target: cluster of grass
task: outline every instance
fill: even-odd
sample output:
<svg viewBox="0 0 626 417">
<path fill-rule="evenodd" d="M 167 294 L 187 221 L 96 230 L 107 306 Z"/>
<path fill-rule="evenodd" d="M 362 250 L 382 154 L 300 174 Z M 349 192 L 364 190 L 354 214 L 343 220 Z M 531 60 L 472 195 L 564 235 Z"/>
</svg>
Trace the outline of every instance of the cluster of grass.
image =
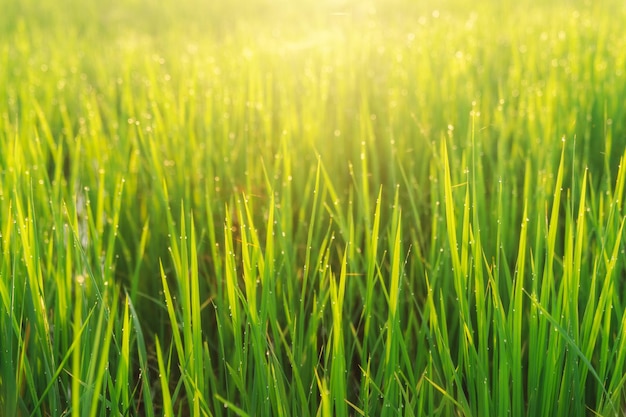
<svg viewBox="0 0 626 417">
<path fill-rule="evenodd" d="M 624 241 L 626 116 L 626 9 L 620 1 L 486 2 L 446 1 L 437 5 L 402 0 L 359 2 L 182 1 L 59 2 L 26 0 L 2 5 L 0 50 L 0 409 L 6 416 L 201 416 L 622 415 L 626 409 L 626 245 Z"/>
</svg>

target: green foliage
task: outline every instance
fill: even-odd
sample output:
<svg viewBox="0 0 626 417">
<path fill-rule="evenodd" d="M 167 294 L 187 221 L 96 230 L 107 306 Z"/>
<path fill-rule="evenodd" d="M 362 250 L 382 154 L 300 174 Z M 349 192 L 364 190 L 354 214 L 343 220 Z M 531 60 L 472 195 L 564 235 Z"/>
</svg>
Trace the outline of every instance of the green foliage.
<svg viewBox="0 0 626 417">
<path fill-rule="evenodd" d="M 626 35 L 622 29 L 626 9 L 621 2 L 484 2 L 442 1 L 438 6 L 404 0 L 358 2 L 237 0 L 233 2 L 123 0 L 118 2 L 25 0 L 1 5 L 0 32 L 0 409 L 8 416 L 379 416 L 408 415 L 520 416 L 621 415 L 626 411 L 626 262 L 624 241 L 626 168 Z"/>
</svg>

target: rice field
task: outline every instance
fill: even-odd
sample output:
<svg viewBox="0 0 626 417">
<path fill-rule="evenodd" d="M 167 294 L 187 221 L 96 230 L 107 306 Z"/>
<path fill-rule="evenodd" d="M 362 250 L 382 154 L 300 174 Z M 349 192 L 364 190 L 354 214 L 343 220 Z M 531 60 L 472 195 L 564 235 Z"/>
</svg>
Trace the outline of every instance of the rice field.
<svg viewBox="0 0 626 417">
<path fill-rule="evenodd" d="M 547 0 L 543 1 L 279 0 L 118 0 L 109 4 L 92 0 L 0 0 L 0 415 L 33 417 L 82 416 L 620 416 L 626 413 L 626 257 L 624 192 L 626 181 L 626 5 L 621 1 Z"/>
</svg>

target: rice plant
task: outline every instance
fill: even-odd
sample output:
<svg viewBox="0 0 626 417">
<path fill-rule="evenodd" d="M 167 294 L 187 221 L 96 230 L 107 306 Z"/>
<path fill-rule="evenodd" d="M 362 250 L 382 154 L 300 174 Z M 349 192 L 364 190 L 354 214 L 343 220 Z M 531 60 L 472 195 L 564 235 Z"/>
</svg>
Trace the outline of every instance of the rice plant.
<svg viewBox="0 0 626 417">
<path fill-rule="evenodd" d="M 337 1 L 237 0 L 233 2 L 121 0 L 113 4 L 76 0 L 0 2 L 0 411 L 7 416 L 515 416 L 617 416 L 626 413 L 626 258 L 624 193 L 626 184 L 626 33 L 626 6 L 618 1 L 473 2 L 450 0 L 437 3 L 405 0 Z"/>
</svg>

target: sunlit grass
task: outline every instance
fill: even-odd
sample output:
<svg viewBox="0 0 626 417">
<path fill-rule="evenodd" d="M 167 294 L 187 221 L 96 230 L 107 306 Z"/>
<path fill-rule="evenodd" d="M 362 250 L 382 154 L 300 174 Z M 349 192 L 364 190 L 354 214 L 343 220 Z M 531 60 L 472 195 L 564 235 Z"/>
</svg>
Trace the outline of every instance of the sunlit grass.
<svg viewBox="0 0 626 417">
<path fill-rule="evenodd" d="M 437 5 L 402 0 L 362 2 L 207 2 L 188 0 L 176 3 L 124 2 L 111 6 L 93 2 L 27 2 L 5 5 L 0 24 L 0 410 L 8 416 L 221 416 L 622 415 L 626 409 L 626 269 L 623 196 L 626 184 L 626 36 L 622 29 L 626 9 L 619 1 L 596 3 L 549 1 L 544 4 L 447 1 Z"/>
</svg>

